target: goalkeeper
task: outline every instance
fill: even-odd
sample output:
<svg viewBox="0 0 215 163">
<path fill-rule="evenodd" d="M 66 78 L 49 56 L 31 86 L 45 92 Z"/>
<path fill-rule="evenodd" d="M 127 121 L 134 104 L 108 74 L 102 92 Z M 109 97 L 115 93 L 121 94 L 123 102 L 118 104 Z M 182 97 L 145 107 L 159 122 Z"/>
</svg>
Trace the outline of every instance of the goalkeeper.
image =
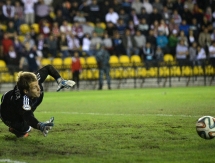
<svg viewBox="0 0 215 163">
<path fill-rule="evenodd" d="M 38 106 L 39 106 L 43 99 L 44 94 L 42 85 L 48 75 L 52 76 L 58 84 L 57 92 L 64 88 L 71 88 L 76 82 L 69 80 L 65 80 L 60 76 L 58 72 L 52 65 L 47 65 L 35 72 L 36 73 L 28 72 L 19 72 L 18 75 L 17 82 L 13 90 L 8 91 L 3 95 L 1 99 L 0 112 L 0 117 L 4 124 L 8 126 L 10 132 L 16 135 L 16 137 L 27 137 L 32 127 L 39 130 L 46 136 L 51 128 L 54 126 L 54 116 L 49 120 L 45 122 L 41 122 L 34 116 L 34 112 Z"/>
</svg>

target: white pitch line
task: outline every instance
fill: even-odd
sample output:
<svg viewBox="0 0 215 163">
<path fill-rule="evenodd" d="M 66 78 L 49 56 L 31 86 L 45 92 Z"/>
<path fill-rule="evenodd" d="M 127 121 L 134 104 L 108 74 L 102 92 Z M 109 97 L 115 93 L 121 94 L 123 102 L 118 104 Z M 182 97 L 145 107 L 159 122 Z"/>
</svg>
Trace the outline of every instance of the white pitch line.
<svg viewBox="0 0 215 163">
<path fill-rule="evenodd" d="M 0 159 L 0 162 L 13 163 L 25 163 L 27 162 L 22 162 L 14 160 L 6 159 Z"/>
<path fill-rule="evenodd" d="M 51 113 L 62 114 L 66 114 L 81 115 L 92 115 L 107 116 L 153 116 L 168 117 L 176 116 L 179 117 L 198 117 L 200 116 L 192 115 L 180 115 L 164 114 L 126 114 L 110 113 L 92 113 L 76 112 L 54 112 L 46 111 L 42 111 L 37 113 Z"/>
</svg>

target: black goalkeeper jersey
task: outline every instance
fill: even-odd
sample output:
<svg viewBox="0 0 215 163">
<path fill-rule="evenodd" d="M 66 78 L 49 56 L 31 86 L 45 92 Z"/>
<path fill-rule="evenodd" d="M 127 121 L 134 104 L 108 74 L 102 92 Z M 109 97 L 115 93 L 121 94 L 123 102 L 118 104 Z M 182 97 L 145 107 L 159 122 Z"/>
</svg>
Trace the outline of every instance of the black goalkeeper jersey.
<svg viewBox="0 0 215 163">
<path fill-rule="evenodd" d="M 39 106 L 43 99 L 44 94 L 43 89 L 43 83 L 47 77 L 49 75 L 53 77 L 56 81 L 60 76 L 56 69 L 50 65 L 47 65 L 39 70 L 35 73 L 37 77 L 41 91 L 41 94 L 39 98 L 34 98 L 32 99 L 20 92 L 17 86 L 14 87 L 14 89 L 7 92 L 2 96 L 1 102 L 1 116 L 4 121 L 15 122 L 19 122 L 26 121 L 31 127 L 36 128 L 39 121 L 34 117 L 34 113 L 35 109 Z"/>
</svg>

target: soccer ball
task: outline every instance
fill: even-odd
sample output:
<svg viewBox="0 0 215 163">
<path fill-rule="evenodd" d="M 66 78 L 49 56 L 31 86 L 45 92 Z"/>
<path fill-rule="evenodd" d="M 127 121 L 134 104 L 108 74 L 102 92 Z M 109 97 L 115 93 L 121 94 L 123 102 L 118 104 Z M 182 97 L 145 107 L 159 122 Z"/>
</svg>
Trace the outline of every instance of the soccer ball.
<svg viewBox="0 0 215 163">
<path fill-rule="evenodd" d="M 211 116 L 204 116 L 200 118 L 197 121 L 196 126 L 196 130 L 199 136 L 204 139 L 213 139 L 215 136 L 215 118 Z"/>
</svg>

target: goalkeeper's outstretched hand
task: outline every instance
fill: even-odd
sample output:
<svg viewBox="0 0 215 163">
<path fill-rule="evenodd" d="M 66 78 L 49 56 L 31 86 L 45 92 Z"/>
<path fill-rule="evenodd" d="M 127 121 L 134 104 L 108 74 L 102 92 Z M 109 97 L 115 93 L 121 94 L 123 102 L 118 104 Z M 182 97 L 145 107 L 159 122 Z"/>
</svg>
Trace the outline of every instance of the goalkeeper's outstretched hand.
<svg viewBox="0 0 215 163">
<path fill-rule="evenodd" d="M 64 88 L 68 88 L 66 89 L 71 88 L 75 85 L 75 82 L 71 80 L 66 80 L 62 79 L 59 83 L 58 86 L 57 91 L 59 91 Z"/>
<path fill-rule="evenodd" d="M 54 117 L 52 117 L 49 121 L 43 122 L 39 122 L 37 126 L 38 129 L 42 132 L 44 136 L 48 136 L 47 135 L 49 131 L 54 125 L 53 120 L 54 122 Z"/>
</svg>

